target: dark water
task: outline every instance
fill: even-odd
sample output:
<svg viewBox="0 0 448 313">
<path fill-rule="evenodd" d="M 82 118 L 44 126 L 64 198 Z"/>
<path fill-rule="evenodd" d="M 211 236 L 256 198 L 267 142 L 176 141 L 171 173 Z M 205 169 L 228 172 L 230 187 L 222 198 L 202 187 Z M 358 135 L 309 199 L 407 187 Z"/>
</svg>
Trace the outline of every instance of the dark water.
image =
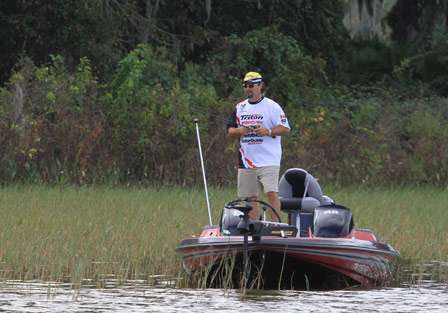
<svg viewBox="0 0 448 313">
<path fill-rule="evenodd" d="M 92 288 L 87 286 L 74 291 L 69 285 L 35 281 L 24 282 L 10 281 L 0 283 L 0 311 L 13 312 L 189 312 L 204 312 L 208 310 L 218 312 L 323 312 L 448 312 L 448 287 L 446 282 L 433 279 L 434 274 L 421 271 L 407 275 L 413 282 L 402 282 L 400 287 L 365 290 L 358 289 L 334 291 L 265 291 L 251 292 L 244 296 L 237 290 L 207 289 L 179 289 L 170 287 L 171 282 L 160 281 L 157 286 L 149 286 L 145 281 L 131 281 L 117 288 L 113 280 L 103 288 Z M 444 268 L 448 268 L 445 263 Z"/>
</svg>

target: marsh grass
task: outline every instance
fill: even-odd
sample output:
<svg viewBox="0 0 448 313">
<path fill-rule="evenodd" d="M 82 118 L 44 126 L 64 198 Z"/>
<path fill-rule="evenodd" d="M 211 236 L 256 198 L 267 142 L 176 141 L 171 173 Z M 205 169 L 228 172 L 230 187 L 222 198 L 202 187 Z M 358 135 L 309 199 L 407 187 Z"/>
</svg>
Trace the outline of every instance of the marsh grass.
<svg viewBox="0 0 448 313">
<path fill-rule="evenodd" d="M 447 230 L 448 224 L 448 190 L 438 189 L 427 187 L 419 188 L 401 188 L 396 190 L 374 189 L 336 191 L 333 195 L 337 202 L 343 204 L 352 209 L 357 227 L 369 228 L 373 230 L 380 241 L 385 241 L 400 251 L 402 259 L 412 261 L 439 260 L 448 260 L 448 234 Z"/>
<path fill-rule="evenodd" d="M 123 279 L 145 279 L 156 274 L 174 274 L 179 267 L 179 261 L 174 250 L 181 238 L 188 236 L 207 223 L 207 212 L 204 208 L 203 194 L 199 191 L 174 188 L 151 189 L 89 188 L 54 188 L 34 187 L 8 187 L 1 190 L 0 212 L 1 216 L 0 229 L 0 274 L 3 279 L 37 279 L 63 281 L 78 283 L 87 277 L 99 284 L 112 276 L 119 281 Z M 216 190 L 211 193 L 212 201 L 223 203 L 222 196 L 226 193 Z"/>
<path fill-rule="evenodd" d="M 16 186 L 0 188 L 0 279 L 36 279 L 66 282 L 79 286 L 86 279 L 100 287 L 113 278 L 117 285 L 126 280 L 141 279 L 151 282 L 161 275 L 177 276 L 180 272 L 180 259 L 175 250 L 181 239 L 199 231 L 209 221 L 202 190 L 172 187 L 159 189 L 90 187 L 83 188 L 69 187 L 65 188 L 29 186 Z M 447 206 L 448 192 L 434 188 L 412 189 L 403 188 L 399 190 L 337 190 L 328 192 L 336 201 L 353 209 L 357 226 L 373 229 L 380 240 L 386 241 L 399 250 L 403 259 L 413 263 L 428 260 L 446 261 L 448 253 L 448 237 L 445 231 L 448 224 Z M 234 189 L 229 189 L 210 188 L 213 221 L 217 223 L 222 205 L 234 198 Z"/>
</svg>

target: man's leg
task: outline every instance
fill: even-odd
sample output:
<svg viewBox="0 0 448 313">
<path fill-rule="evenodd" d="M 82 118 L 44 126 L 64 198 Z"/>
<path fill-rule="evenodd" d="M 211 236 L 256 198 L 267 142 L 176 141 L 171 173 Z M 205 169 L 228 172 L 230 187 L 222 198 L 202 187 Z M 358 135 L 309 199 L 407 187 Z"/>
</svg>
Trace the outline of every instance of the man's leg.
<svg viewBox="0 0 448 313">
<path fill-rule="evenodd" d="M 280 216 L 280 210 L 281 206 L 277 191 L 276 192 L 271 191 L 266 193 L 266 196 L 270 205 L 274 208 L 279 216 Z M 272 213 L 274 212 L 270 211 L 270 216 L 272 221 L 278 221 L 277 217 Z"/>
<path fill-rule="evenodd" d="M 278 193 L 279 166 L 269 166 L 265 167 L 259 168 L 258 173 L 258 179 L 260 180 L 269 203 L 275 210 L 280 217 L 280 209 L 281 205 L 278 195 Z M 272 221 L 278 221 L 278 219 L 272 211 L 270 211 L 270 217 Z"/>
<path fill-rule="evenodd" d="M 238 198 L 242 199 L 246 199 L 257 200 L 258 198 L 258 194 L 259 184 L 257 178 L 257 173 L 255 169 L 238 169 Z M 260 208 L 258 203 L 251 202 L 253 209 L 249 213 L 249 217 L 254 220 L 258 220 L 260 216 Z"/>
</svg>

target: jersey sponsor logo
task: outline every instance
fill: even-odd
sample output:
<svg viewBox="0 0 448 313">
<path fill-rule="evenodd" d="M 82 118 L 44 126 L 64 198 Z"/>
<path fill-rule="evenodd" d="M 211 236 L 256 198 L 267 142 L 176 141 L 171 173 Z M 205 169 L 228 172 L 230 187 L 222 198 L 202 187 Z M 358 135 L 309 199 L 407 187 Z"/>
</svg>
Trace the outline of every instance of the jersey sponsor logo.
<svg viewBox="0 0 448 313">
<path fill-rule="evenodd" d="M 282 124 L 286 124 L 287 123 L 287 119 L 285 115 L 281 115 L 280 118 L 281 118 L 281 122 Z"/>
<path fill-rule="evenodd" d="M 261 114 L 243 114 L 245 115 L 241 115 L 240 118 L 241 121 L 248 120 L 263 120 L 263 115 Z"/>
<path fill-rule="evenodd" d="M 246 105 L 246 101 L 243 101 L 239 103 L 238 102 L 237 107 L 240 106 L 242 108 L 244 108 Z"/>
<path fill-rule="evenodd" d="M 244 144 L 259 144 L 263 143 L 263 138 L 255 133 L 251 133 L 244 135 L 242 139 L 241 138 L 241 143 Z"/>
<path fill-rule="evenodd" d="M 261 138 L 245 138 L 241 140 L 241 143 L 246 144 L 259 144 L 263 143 L 263 139 Z"/>
</svg>

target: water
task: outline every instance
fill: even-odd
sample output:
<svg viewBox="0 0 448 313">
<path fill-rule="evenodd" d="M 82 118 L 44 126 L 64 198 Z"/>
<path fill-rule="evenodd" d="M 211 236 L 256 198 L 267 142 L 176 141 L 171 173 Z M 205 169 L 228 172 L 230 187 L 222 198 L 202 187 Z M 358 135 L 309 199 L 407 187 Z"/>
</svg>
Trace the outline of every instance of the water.
<svg viewBox="0 0 448 313">
<path fill-rule="evenodd" d="M 82 288 L 76 291 L 66 287 L 53 284 L 34 282 L 21 283 L 13 282 L 2 283 L 0 290 L 0 311 L 15 312 L 190 312 L 203 312 L 208 309 L 217 312 L 317 312 L 448 312 L 448 289 L 446 285 L 429 282 L 416 286 L 370 290 L 353 290 L 322 292 L 292 291 L 264 292 L 249 294 L 244 297 L 236 290 L 226 291 L 218 289 L 179 289 L 163 287 L 153 287 L 138 285 L 107 289 L 98 289 Z"/>
<path fill-rule="evenodd" d="M 116 287 L 117 282 L 112 279 L 101 288 L 94 288 L 88 285 L 76 290 L 65 284 L 35 281 L 24 282 L 8 281 L 0 283 L 0 311 L 13 312 L 181 312 L 187 313 L 211 311 L 216 312 L 279 312 L 283 313 L 296 312 L 397 312 L 448 312 L 448 284 L 432 279 L 433 275 L 420 272 L 406 276 L 413 282 L 402 282 L 400 287 L 365 290 L 358 289 L 331 291 L 253 291 L 244 296 L 237 290 L 207 289 L 181 289 L 172 287 L 172 281 L 158 280 L 157 286 L 150 286 L 144 281 L 132 281 Z"/>
</svg>

